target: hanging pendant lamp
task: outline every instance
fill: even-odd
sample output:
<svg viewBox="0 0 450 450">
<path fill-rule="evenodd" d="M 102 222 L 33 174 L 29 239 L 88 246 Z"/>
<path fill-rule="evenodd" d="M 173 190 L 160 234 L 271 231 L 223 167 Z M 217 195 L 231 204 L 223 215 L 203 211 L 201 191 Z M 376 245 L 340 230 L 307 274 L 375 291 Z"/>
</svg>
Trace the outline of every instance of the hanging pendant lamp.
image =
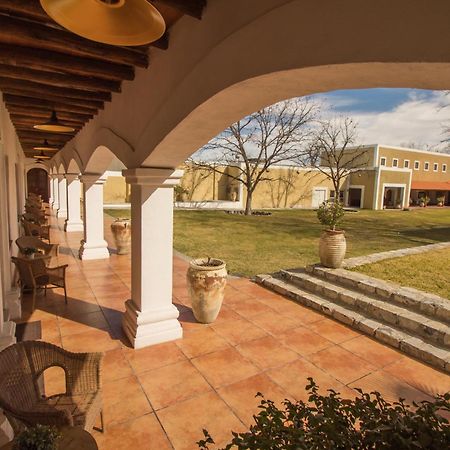
<svg viewBox="0 0 450 450">
<path fill-rule="evenodd" d="M 33 126 L 33 128 L 43 131 L 54 132 L 56 133 L 71 132 L 75 130 L 73 127 L 67 126 L 62 124 L 58 119 L 55 110 L 53 110 L 51 116 L 50 120 L 42 124 L 38 124 Z"/>
<path fill-rule="evenodd" d="M 160 38 L 165 32 L 165 22 L 158 10 L 146 0 L 40 0 L 41 6 L 50 17 L 66 29 L 78 35 L 96 42 L 121 46 L 135 46 L 148 44 Z"/>
<path fill-rule="evenodd" d="M 44 154 L 44 153 L 41 149 L 41 151 L 39 155 L 34 155 L 33 158 L 40 160 L 50 159 L 50 156 Z"/>
<path fill-rule="evenodd" d="M 48 143 L 47 139 L 45 139 L 43 144 L 36 146 L 33 147 L 34 150 L 41 151 L 57 151 L 58 149 L 57 147 L 53 146 L 52 146 Z"/>
</svg>

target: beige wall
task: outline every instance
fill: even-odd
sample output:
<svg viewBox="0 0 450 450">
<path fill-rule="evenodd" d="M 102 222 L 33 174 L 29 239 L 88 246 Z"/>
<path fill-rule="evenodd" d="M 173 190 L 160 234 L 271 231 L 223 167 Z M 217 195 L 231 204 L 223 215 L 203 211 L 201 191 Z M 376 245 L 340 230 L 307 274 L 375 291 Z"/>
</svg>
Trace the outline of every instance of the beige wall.
<svg viewBox="0 0 450 450">
<path fill-rule="evenodd" d="M 365 209 L 372 209 L 374 202 L 374 197 L 376 178 L 376 170 L 368 170 L 362 172 L 352 173 L 349 178 L 349 182 L 348 187 L 355 186 L 362 186 L 364 193 L 362 197 L 363 201 L 362 207 Z"/>
<path fill-rule="evenodd" d="M 108 176 L 104 186 L 104 204 L 118 204 L 125 203 L 129 202 L 129 185 L 126 184 L 124 177 L 120 176 Z"/>
</svg>

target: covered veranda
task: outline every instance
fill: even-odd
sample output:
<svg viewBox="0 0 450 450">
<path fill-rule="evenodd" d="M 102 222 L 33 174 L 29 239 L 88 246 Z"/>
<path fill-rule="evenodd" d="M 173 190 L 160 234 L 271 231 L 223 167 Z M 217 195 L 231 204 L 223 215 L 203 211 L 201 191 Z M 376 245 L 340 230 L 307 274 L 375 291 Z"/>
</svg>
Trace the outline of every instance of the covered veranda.
<svg viewBox="0 0 450 450">
<path fill-rule="evenodd" d="M 160 1 L 156 3 L 177 5 L 170 18 L 169 36 L 149 49 L 108 49 L 76 39 L 69 33 L 47 24 L 47 18 L 27 2 L 0 1 L 0 57 L 2 65 L 0 115 L 1 231 L 0 347 L 13 344 L 17 320 L 43 320 L 44 338 L 72 350 L 107 351 L 104 376 L 107 434 L 96 436 L 104 448 L 153 445 L 157 448 L 192 448 L 200 428 L 207 427 L 221 441 L 229 431 L 247 425 L 254 392 L 263 390 L 269 398 L 300 397 L 304 388 L 289 378 L 300 373 L 316 377 L 323 386 L 336 386 L 346 394 L 355 384 L 417 399 L 448 390 L 448 377 L 243 280 L 231 280 L 225 307 L 216 325 L 200 326 L 191 319 L 184 283 L 186 263 L 172 255 L 173 188 L 181 177 L 178 165 L 232 122 L 277 100 L 337 89 L 377 87 L 407 87 L 449 90 L 450 49 L 449 2 L 438 0 L 424 13 L 422 0 L 378 1 L 369 6 L 353 0 L 338 8 L 332 0 L 326 2 L 275 0 L 242 1 L 219 0 L 201 1 Z M 10 258 L 18 253 L 14 242 L 21 233 L 18 218 L 24 210 L 27 172 L 37 166 L 45 169 L 50 179 L 51 231 L 64 250 L 60 260 L 69 264 L 67 280 L 70 300 L 65 308 L 58 292 L 39 299 L 39 308 L 27 317 L 27 302 L 18 291 Z M 103 213 L 104 172 L 112 165 L 121 164 L 130 187 L 133 229 L 131 258 L 116 256 L 109 246 Z M 32 125 L 54 108 L 76 131 L 55 137 L 31 131 Z M 32 148 L 42 137 L 61 148 L 47 164 L 35 164 Z M 377 33 L 367 32 L 377 23 Z"/>
</svg>

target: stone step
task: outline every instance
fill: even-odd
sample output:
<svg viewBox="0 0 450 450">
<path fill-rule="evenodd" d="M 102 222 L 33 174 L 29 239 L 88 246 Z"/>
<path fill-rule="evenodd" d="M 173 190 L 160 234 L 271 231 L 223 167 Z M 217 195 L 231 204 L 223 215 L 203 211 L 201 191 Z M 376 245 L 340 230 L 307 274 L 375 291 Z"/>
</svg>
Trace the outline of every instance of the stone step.
<svg viewBox="0 0 450 450">
<path fill-rule="evenodd" d="M 280 273 L 281 277 L 301 288 L 324 298 L 338 303 L 344 306 L 363 313 L 372 318 L 379 319 L 385 323 L 431 341 L 450 350 L 450 326 L 444 323 L 399 305 L 390 303 L 373 295 L 366 294 L 332 283 L 326 279 L 318 277 L 306 272 L 282 270 Z"/>
<path fill-rule="evenodd" d="M 314 309 L 372 337 L 403 352 L 449 373 L 450 373 L 450 351 L 434 343 L 388 324 L 379 319 L 372 318 L 360 311 L 356 311 L 347 306 L 341 305 L 300 288 L 289 282 L 269 275 L 258 275 L 255 281 L 303 305 Z"/>
<path fill-rule="evenodd" d="M 416 311 L 429 317 L 450 324 L 450 301 L 436 295 L 417 290 L 413 288 L 400 286 L 394 283 L 383 281 L 360 273 L 342 269 L 331 269 L 320 266 L 309 266 L 305 268 L 306 272 L 313 274 L 329 281 L 369 295 L 375 295 L 382 299 Z"/>
</svg>

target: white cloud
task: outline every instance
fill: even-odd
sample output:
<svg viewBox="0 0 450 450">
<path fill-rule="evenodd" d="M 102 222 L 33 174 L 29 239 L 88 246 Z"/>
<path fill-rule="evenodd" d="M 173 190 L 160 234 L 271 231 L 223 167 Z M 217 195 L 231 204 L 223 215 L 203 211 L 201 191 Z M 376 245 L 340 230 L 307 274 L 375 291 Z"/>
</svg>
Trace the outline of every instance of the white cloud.
<svg viewBox="0 0 450 450">
<path fill-rule="evenodd" d="M 450 96 L 442 92 L 435 92 L 431 95 L 422 95 L 412 92 L 408 99 L 391 110 L 383 112 L 352 112 L 350 107 L 347 114 L 355 119 L 358 124 L 358 133 L 360 144 L 384 143 L 390 145 L 403 145 L 413 143 L 420 148 L 426 148 L 432 150 L 442 150 L 449 145 L 441 142 L 444 138 L 443 130 L 445 126 L 450 126 Z M 335 115 L 332 105 L 323 101 L 322 105 L 325 117 Z"/>
</svg>

